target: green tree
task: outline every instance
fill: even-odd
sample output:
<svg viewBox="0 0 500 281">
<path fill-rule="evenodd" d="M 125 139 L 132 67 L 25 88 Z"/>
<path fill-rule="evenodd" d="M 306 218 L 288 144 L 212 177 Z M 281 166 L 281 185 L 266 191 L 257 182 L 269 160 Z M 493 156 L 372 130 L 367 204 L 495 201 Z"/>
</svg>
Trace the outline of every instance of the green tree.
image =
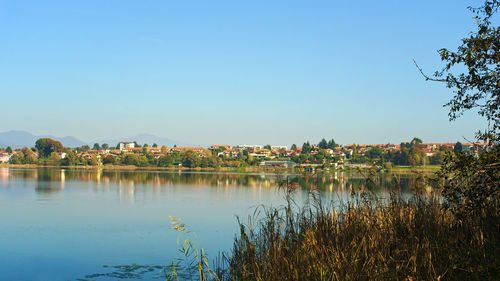
<svg viewBox="0 0 500 281">
<path fill-rule="evenodd" d="M 168 167 L 172 165 L 173 164 L 173 160 L 172 156 L 168 155 L 162 155 L 164 156 L 160 156 L 158 160 L 158 166 L 161 167 Z"/>
<path fill-rule="evenodd" d="M 155 143 L 153 143 L 152 147 L 156 147 L 155 148 L 159 146 Z"/>
<path fill-rule="evenodd" d="M 438 51 L 445 66 L 431 77 L 426 75 L 418 65 L 417 66 L 422 74 L 428 80 L 445 83 L 448 88 L 452 89 L 454 95 L 445 106 L 450 108 L 449 114 L 450 120 L 455 120 L 468 110 L 477 110 L 480 116 L 484 117 L 490 126 L 485 131 L 477 131 L 477 138 L 484 141 L 489 141 L 489 148 L 479 152 L 477 156 L 463 153 L 447 153 L 438 174 L 443 182 L 443 193 L 449 208 L 463 215 L 469 215 L 478 214 L 482 216 L 492 210 L 498 214 L 498 209 L 500 198 L 500 145 L 495 143 L 500 137 L 500 27 L 491 23 L 492 18 L 498 11 L 500 4 L 499 0 L 488 0 L 479 8 L 469 8 L 474 14 L 477 30 L 469 34 L 458 47 L 456 51 L 451 51 L 445 48 Z"/>
<path fill-rule="evenodd" d="M 30 149 L 26 147 L 24 148 L 22 148 L 21 151 L 24 156 L 23 163 L 26 164 L 35 164 L 37 159 L 35 153 Z"/>
<path fill-rule="evenodd" d="M 333 138 L 332 139 L 328 141 L 327 148 L 334 149 L 335 147 L 339 147 L 338 146 L 335 142 Z"/>
<path fill-rule="evenodd" d="M 106 155 L 103 159 L 103 164 L 108 164 L 112 165 L 116 163 L 116 159 L 113 155 L 110 154 Z"/>
<path fill-rule="evenodd" d="M 50 156 L 52 152 L 62 152 L 63 148 L 63 146 L 61 142 L 53 140 L 54 139 L 48 138 L 41 138 L 36 141 L 35 146 L 38 150 L 40 157 L 46 158 Z"/>
<path fill-rule="evenodd" d="M 219 147 L 216 149 L 215 150 L 216 155 L 219 153 L 224 151 L 228 149 L 225 147 L 221 147 L 223 146 Z"/>
<path fill-rule="evenodd" d="M 442 164 L 443 160 L 445 156 L 445 152 L 441 151 L 437 150 L 439 151 L 435 151 L 432 156 L 429 157 L 429 161 L 431 165 L 438 165 Z"/>
<path fill-rule="evenodd" d="M 16 151 L 16 153 L 10 157 L 9 162 L 11 164 L 23 164 L 24 158 L 24 154 L 22 152 L 18 151 Z"/>
<path fill-rule="evenodd" d="M 8 153 L 12 153 L 12 148 L 9 146 L 8 145 L 5 151 Z"/>
<path fill-rule="evenodd" d="M 373 147 L 367 152 L 367 156 L 371 159 L 381 158 L 383 153 L 383 150 L 379 147 Z"/>
<path fill-rule="evenodd" d="M 139 162 L 139 156 L 136 154 L 126 154 L 124 158 L 124 164 L 129 165 L 133 165 L 137 166 Z"/>
<path fill-rule="evenodd" d="M 55 165 L 60 164 L 61 158 L 60 154 L 57 152 L 52 152 L 50 155 L 50 162 Z"/>
<path fill-rule="evenodd" d="M 310 153 L 310 152 L 312 149 L 310 144 L 309 141 L 307 141 L 303 144 L 301 153 L 304 154 L 306 154 Z"/>
<path fill-rule="evenodd" d="M 319 149 L 327 149 L 328 147 L 328 145 L 327 141 L 323 138 L 318 144 Z"/>
<path fill-rule="evenodd" d="M 82 146 L 77 150 L 83 151 L 81 152 L 85 152 L 91 149 L 90 148 L 88 145 L 84 145 Z"/>
<path fill-rule="evenodd" d="M 74 151 L 70 150 L 69 150 L 67 151 L 66 152 L 66 156 L 65 158 L 61 160 L 61 165 L 68 166 L 70 166 L 78 164 L 79 162 L 78 158 Z"/>
<path fill-rule="evenodd" d="M 415 136 L 411 142 L 412 145 L 420 144 L 424 143 L 423 142 L 420 138 L 416 137 Z"/>
<path fill-rule="evenodd" d="M 186 167 L 193 168 L 198 166 L 199 164 L 200 158 L 196 152 L 189 150 L 182 154 L 182 165 Z"/>
<path fill-rule="evenodd" d="M 103 143 L 101 146 L 102 149 L 109 149 L 109 145 L 107 143 Z"/>
<path fill-rule="evenodd" d="M 100 164 L 97 155 L 92 155 L 89 162 L 89 165 L 94 166 L 98 166 Z"/>
<path fill-rule="evenodd" d="M 449 115 L 450 120 L 454 120 L 470 109 L 477 109 L 479 114 L 485 118 L 491 126 L 484 132 L 478 131 L 478 138 L 485 140 L 498 140 L 500 129 L 500 69 L 499 65 L 500 59 L 500 27 L 491 24 L 491 19 L 498 10 L 500 4 L 498 0 L 488 0 L 479 8 L 468 7 L 473 12 L 477 28 L 476 32 L 471 32 L 467 37 L 462 39 L 462 43 L 455 52 L 445 48 L 439 50 L 440 57 L 445 64 L 443 68 L 435 73 L 432 77 L 425 74 L 417 64 L 417 66 L 422 74 L 427 80 L 445 83 L 454 93 L 453 98 L 446 104 L 450 109 Z"/>
<path fill-rule="evenodd" d="M 457 142 L 454 146 L 453 150 L 455 153 L 462 152 L 463 148 L 463 146 L 461 142 Z"/>
<path fill-rule="evenodd" d="M 93 150 L 100 150 L 101 148 L 99 144 L 97 143 L 96 142 L 93 146 Z"/>
<path fill-rule="evenodd" d="M 271 145 L 268 144 L 264 146 L 264 149 L 271 150 Z"/>
<path fill-rule="evenodd" d="M 293 151 L 297 151 L 297 147 L 296 144 L 292 144 L 291 149 Z"/>
<path fill-rule="evenodd" d="M 137 166 L 142 167 L 144 167 L 149 166 L 149 162 L 146 156 L 139 156 Z"/>
<path fill-rule="evenodd" d="M 164 145 L 161 147 L 161 153 L 166 154 L 168 151 L 167 147 Z"/>
</svg>

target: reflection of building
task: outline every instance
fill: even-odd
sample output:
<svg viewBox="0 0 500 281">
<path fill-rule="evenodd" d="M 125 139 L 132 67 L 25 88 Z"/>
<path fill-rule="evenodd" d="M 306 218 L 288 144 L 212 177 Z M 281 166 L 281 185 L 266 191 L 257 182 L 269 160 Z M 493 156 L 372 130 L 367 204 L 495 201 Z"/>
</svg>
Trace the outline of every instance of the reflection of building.
<svg viewBox="0 0 500 281">
<path fill-rule="evenodd" d="M 9 168 L 0 168 L 0 185 L 5 185 L 5 187 L 8 183 L 9 172 Z"/>
</svg>

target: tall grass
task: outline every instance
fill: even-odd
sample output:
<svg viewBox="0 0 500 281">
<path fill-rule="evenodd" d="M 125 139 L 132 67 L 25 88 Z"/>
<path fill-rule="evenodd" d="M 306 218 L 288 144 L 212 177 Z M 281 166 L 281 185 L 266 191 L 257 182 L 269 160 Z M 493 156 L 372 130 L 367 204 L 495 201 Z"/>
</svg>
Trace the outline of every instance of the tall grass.
<svg viewBox="0 0 500 281">
<path fill-rule="evenodd" d="M 312 201 L 299 209 L 293 202 L 290 189 L 286 191 L 288 204 L 282 208 L 263 207 L 261 216 L 252 217 L 245 223 L 239 222 L 240 232 L 236 235 L 232 251 L 227 255 L 225 267 L 219 262 L 217 271 L 221 280 L 499 280 L 500 256 L 499 206 L 485 210 L 478 215 L 467 217 L 457 217 L 451 212 L 443 208 L 441 203 L 436 197 L 415 195 L 410 199 L 404 200 L 394 193 L 385 201 L 364 194 L 349 202 L 339 205 L 323 205 L 316 195 L 312 195 Z"/>
</svg>

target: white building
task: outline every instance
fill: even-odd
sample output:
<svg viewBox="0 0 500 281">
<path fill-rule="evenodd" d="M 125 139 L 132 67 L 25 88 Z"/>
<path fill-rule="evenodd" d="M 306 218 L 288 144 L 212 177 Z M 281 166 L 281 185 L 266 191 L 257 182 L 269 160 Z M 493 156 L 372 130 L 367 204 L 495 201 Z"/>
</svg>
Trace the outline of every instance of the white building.
<svg viewBox="0 0 500 281">
<path fill-rule="evenodd" d="M 132 148 L 136 147 L 134 142 L 121 142 L 120 141 L 119 146 L 120 151 L 126 150 Z"/>
<path fill-rule="evenodd" d="M 8 153 L 0 153 L 0 163 L 7 163 L 10 159 L 11 155 Z"/>
<path fill-rule="evenodd" d="M 281 149 L 288 150 L 288 147 L 286 146 L 271 146 L 271 150 L 279 150 Z"/>
<path fill-rule="evenodd" d="M 249 145 L 243 144 L 245 145 L 238 145 L 237 148 L 245 150 L 246 149 L 250 149 L 259 150 L 263 148 L 263 146 L 261 145 Z"/>
</svg>

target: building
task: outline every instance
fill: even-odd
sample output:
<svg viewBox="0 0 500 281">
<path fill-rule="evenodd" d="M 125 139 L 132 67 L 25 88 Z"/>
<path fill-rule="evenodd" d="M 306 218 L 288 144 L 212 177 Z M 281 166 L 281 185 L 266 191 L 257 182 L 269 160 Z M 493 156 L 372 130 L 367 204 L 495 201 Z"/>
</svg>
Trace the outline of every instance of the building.
<svg viewBox="0 0 500 281">
<path fill-rule="evenodd" d="M 7 153 L 0 153 L 0 163 L 6 163 L 10 160 L 11 154 Z"/>
<path fill-rule="evenodd" d="M 244 144 L 242 145 L 238 145 L 237 148 L 244 150 L 251 149 L 255 150 L 259 150 L 263 149 L 263 146 L 261 145 L 248 145 Z"/>
<path fill-rule="evenodd" d="M 286 146 L 271 146 L 271 150 L 279 150 L 283 149 L 284 150 L 288 150 L 288 147 Z"/>
<path fill-rule="evenodd" d="M 120 141 L 119 146 L 120 151 L 127 150 L 135 147 L 135 143 L 133 142 L 121 142 Z"/>
<path fill-rule="evenodd" d="M 229 145 L 211 145 L 209 149 L 212 150 L 216 150 L 220 148 L 225 148 L 223 149 L 227 150 L 231 149 L 231 146 Z"/>
<path fill-rule="evenodd" d="M 172 147 L 174 148 L 170 148 L 170 152 L 177 152 L 184 153 L 188 151 L 192 151 L 196 152 L 201 156 L 205 156 L 203 155 L 209 154 L 207 149 L 206 149 L 202 147 Z"/>
</svg>

